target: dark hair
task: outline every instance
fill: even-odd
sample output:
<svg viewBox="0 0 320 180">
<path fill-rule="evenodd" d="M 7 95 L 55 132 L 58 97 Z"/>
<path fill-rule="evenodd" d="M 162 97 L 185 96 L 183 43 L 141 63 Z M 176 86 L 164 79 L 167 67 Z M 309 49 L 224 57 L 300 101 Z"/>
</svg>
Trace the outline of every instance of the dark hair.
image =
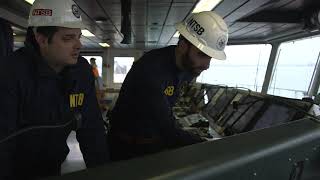
<svg viewBox="0 0 320 180">
<path fill-rule="evenodd" d="M 45 26 L 43 27 L 37 27 L 36 29 L 37 33 L 39 33 L 47 37 L 48 39 L 48 43 L 51 43 L 54 35 L 58 30 L 58 27 L 56 26 Z M 35 38 L 35 36 L 33 30 L 34 27 L 28 27 L 26 36 L 25 45 L 30 46 L 30 45 L 37 50 L 39 50 L 39 46 Z"/>
<path fill-rule="evenodd" d="M 187 40 L 184 36 L 180 35 L 179 34 L 179 38 L 178 45 L 181 41 L 185 41 L 189 46 L 191 43 L 191 42 Z"/>
</svg>

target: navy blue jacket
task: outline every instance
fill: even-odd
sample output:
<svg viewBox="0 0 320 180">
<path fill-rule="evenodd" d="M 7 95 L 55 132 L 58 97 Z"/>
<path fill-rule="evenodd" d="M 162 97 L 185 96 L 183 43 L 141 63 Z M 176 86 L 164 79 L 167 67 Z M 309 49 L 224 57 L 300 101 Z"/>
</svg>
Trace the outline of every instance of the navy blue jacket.
<svg viewBox="0 0 320 180">
<path fill-rule="evenodd" d="M 184 131 L 176 126 L 176 122 L 173 115 L 172 109 L 179 95 L 181 85 L 185 82 L 191 81 L 193 77 L 189 73 L 180 71 L 177 67 L 175 61 L 175 46 L 170 46 L 164 48 L 153 50 L 143 55 L 143 57 L 136 61 L 127 75 L 122 85 L 118 99 L 112 112 L 111 123 L 111 129 L 110 133 L 115 135 L 115 137 L 119 134 L 127 134 L 132 137 L 149 137 L 158 139 L 160 138 L 164 148 L 169 148 L 183 146 L 203 141 L 198 137 L 194 136 Z"/>
<path fill-rule="evenodd" d="M 90 66 L 84 58 L 80 57 L 76 65 L 65 68 L 62 72 L 58 74 L 52 70 L 38 54 L 30 48 L 21 48 L 6 60 L 2 60 L 0 68 L 0 141 L 9 135 L 25 128 L 43 126 L 56 126 L 67 124 L 65 127 L 55 128 L 45 128 L 35 129 L 23 133 L 0 144 L 0 179 L 6 176 L 15 179 L 25 179 L 59 174 L 61 164 L 65 159 L 69 151 L 66 142 L 68 136 L 72 129 L 76 129 L 77 137 L 87 167 L 91 167 L 105 163 L 109 161 L 109 155 L 107 146 L 106 135 L 101 114 L 98 105 L 95 92 L 94 81 Z M 78 121 L 71 121 L 75 115 L 78 117 Z"/>
</svg>

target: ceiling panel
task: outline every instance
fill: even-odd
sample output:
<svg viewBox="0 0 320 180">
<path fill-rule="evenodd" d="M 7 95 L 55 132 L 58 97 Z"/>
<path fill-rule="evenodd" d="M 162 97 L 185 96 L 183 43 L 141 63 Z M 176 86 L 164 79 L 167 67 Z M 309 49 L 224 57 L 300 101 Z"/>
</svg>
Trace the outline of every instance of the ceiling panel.
<svg viewBox="0 0 320 180">
<path fill-rule="evenodd" d="M 282 11 L 288 10 L 289 7 L 287 6 L 295 2 L 297 0 L 283 0 L 281 1 L 275 2 L 271 4 L 267 7 L 266 6 L 265 10 L 270 10 L 270 9 L 274 10 L 275 9 L 279 9 L 284 10 Z"/>
<path fill-rule="evenodd" d="M 132 26 L 139 25 L 146 25 L 147 21 L 147 14 L 146 1 L 141 1 L 135 0 L 139 2 L 132 3 L 131 18 L 132 16 L 131 22 Z"/>
<path fill-rule="evenodd" d="M 176 45 L 178 42 L 178 38 L 173 38 L 169 41 L 168 45 Z"/>
<path fill-rule="evenodd" d="M 189 4 L 184 4 L 187 6 L 182 6 L 178 3 L 173 3 L 173 4 L 170 11 L 168 15 L 168 18 L 165 24 L 166 25 L 174 25 L 178 22 L 182 21 L 189 13 L 191 10 L 192 6 Z"/>
<path fill-rule="evenodd" d="M 273 29 L 269 29 L 271 28 L 269 27 L 263 26 L 265 27 L 262 27 L 255 29 L 251 31 L 248 31 L 240 35 L 239 34 L 239 38 L 249 37 L 251 36 L 256 38 L 257 37 L 264 37 L 267 33 L 268 32 L 269 32 Z"/>
<path fill-rule="evenodd" d="M 160 39 L 158 43 L 160 44 L 164 44 L 168 43 L 173 35 L 174 35 L 175 31 L 176 31 L 174 26 L 166 26 L 162 29 L 164 30 L 162 31 Z"/>
<path fill-rule="evenodd" d="M 148 40 L 147 40 L 148 42 L 153 41 L 151 42 L 157 43 L 158 40 L 161 32 L 161 27 L 163 26 L 148 26 L 147 30 Z"/>
<path fill-rule="evenodd" d="M 1 1 L 0 2 L 0 7 L 9 8 L 11 12 L 12 12 L 17 15 L 26 18 L 28 18 L 29 13 L 31 6 L 30 4 L 23 0 L 3 0 Z"/>
<path fill-rule="evenodd" d="M 75 1 L 81 9 L 86 14 L 92 18 L 99 17 L 105 17 L 105 15 L 98 3 L 95 1 L 87 1 L 79 0 L 75 0 Z"/>
<path fill-rule="evenodd" d="M 218 13 L 218 14 L 224 18 L 226 17 L 234 11 L 236 10 L 248 1 L 249 0 L 223 0 L 223 2 L 219 4 L 215 9 L 214 7 L 214 11 Z"/>
<path fill-rule="evenodd" d="M 253 31 L 257 29 L 258 28 L 247 28 L 249 27 L 242 29 L 234 32 L 228 35 L 231 37 L 238 37 L 245 33 L 249 31 Z"/>
<path fill-rule="evenodd" d="M 82 37 L 80 40 L 82 44 L 82 48 L 90 48 L 99 47 L 99 45 L 90 39 L 86 38 L 87 37 Z"/>
<path fill-rule="evenodd" d="M 242 23 L 236 22 L 238 23 L 235 23 L 230 26 L 229 27 L 228 31 L 229 29 L 229 34 L 231 34 L 237 31 L 244 29 L 249 26 L 250 26 L 251 23 L 246 23 L 240 22 Z"/>
<path fill-rule="evenodd" d="M 145 26 L 133 26 L 133 27 L 132 29 L 135 34 L 135 40 L 138 41 L 144 41 L 145 39 L 146 30 Z"/>
<path fill-rule="evenodd" d="M 232 35 L 232 37 L 235 36 L 241 36 L 247 33 L 255 31 L 260 28 L 262 28 L 266 26 L 267 26 L 267 24 L 261 23 L 252 23 L 250 24 L 243 27 L 245 28 L 240 28 L 237 30 L 229 33 L 231 37 Z"/>
<path fill-rule="evenodd" d="M 225 16 L 224 15 L 225 21 L 229 22 L 233 22 L 248 14 L 256 9 L 269 2 L 271 0 L 252 0 L 250 1 L 246 1 L 235 9 L 230 15 L 230 13 Z"/>
<path fill-rule="evenodd" d="M 199 0 L 132 0 L 131 5 L 131 29 L 132 45 L 121 44 L 123 37 L 121 31 L 121 0 L 74 0 L 84 12 L 82 16 L 84 23 L 90 31 L 97 36 L 82 41 L 85 47 L 100 46 L 96 44 L 102 42 L 106 42 L 115 48 L 155 48 L 177 43 L 178 39 L 172 37 L 175 32 L 174 25 L 187 17 L 198 1 Z M 229 27 L 230 36 L 229 42 L 240 39 L 251 40 L 262 42 L 283 36 L 299 33 L 306 33 L 305 26 L 302 16 L 290 16 L 292 21 L 285 22 L 286 18 L 280 18 L 277 16 L 271 17 L 272 13 L 267 14 L 265 18 L 257 18 L 259 13 L 264 12 L 274 12 L 281 15 L 281 13 L 288 17 L 288 9 L 293 14 L 305 13 L 304 16 L 308 14 L 311 6 L 320 8 L 320 0 L 224 0 L 214 9 L 217 13 L 224 17 Z M 0 0 L 0 9 L 7 10 L 26 22 L 28 15 L 31 6 L 23 0 Z M 19 23 L 22 30 L 15 29 L 14 32 L 21 36 L 25 35 L 26 23 Z M 15 18 L 16 22 L 18 22 L 18 18 Z"/>
<path fill-rule="evenodd" d="M 168 11 L 170 7 L 170 3 L 149 3 L 148 6 L 147 15 L 148 13 L 148 25 L 163 25 L 167 15 Z"/>
</svg>

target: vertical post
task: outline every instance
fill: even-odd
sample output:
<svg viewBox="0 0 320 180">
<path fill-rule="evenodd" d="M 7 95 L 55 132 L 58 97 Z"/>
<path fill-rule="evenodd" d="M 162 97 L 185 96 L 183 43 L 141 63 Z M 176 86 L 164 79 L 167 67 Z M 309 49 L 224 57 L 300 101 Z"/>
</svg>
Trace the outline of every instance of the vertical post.
<svg viewBox="0 0 320 180">
<path fill-rule="evenodd" d="M 280 43 L 273 43 L 272 46 L 272 48 L 266 72 L 263 84 L 261 93 L 264 94 L 266 94 L 268 90 L 271 81 L 272 75 L 273 77 L 274 68 L 276 60 L 279 57 L 277 56 L 279 45 L 280 47 Z"/>
<path fill-rule="evenodd" d="M 320 64 L 319 59 L 320 61 L 320 52 L 319 52 L 317 60 L 313 74 L 312 79 L 310 83 L 308 91 L 308 95 L 309 97 L 314 96 L 317 94 L 319 88 L 320 82 Z"/>
</svg>

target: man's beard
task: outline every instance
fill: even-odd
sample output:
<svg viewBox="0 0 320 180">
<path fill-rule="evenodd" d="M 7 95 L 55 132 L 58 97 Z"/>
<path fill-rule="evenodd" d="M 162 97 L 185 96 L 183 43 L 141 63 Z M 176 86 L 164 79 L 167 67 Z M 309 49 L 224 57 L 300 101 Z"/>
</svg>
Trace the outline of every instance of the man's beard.
<svg viewBox="0 0 320 180">
<path fill-rule="evenodd" d="M 199 67 L 195 67 L 194 63 L 191 58 L 189 52 L 190 52 L 190 48 L 189 47 L 191 46 L 189 46 L 187 51 L 186 52 L 183 56 L 182 60 L 182 64 L 183 68 L 187 71 L 194 77 L 196 77 L 200 75 L 202 71 L 199 72 L 195 70 L 199 69 Z"/>
</svg>

